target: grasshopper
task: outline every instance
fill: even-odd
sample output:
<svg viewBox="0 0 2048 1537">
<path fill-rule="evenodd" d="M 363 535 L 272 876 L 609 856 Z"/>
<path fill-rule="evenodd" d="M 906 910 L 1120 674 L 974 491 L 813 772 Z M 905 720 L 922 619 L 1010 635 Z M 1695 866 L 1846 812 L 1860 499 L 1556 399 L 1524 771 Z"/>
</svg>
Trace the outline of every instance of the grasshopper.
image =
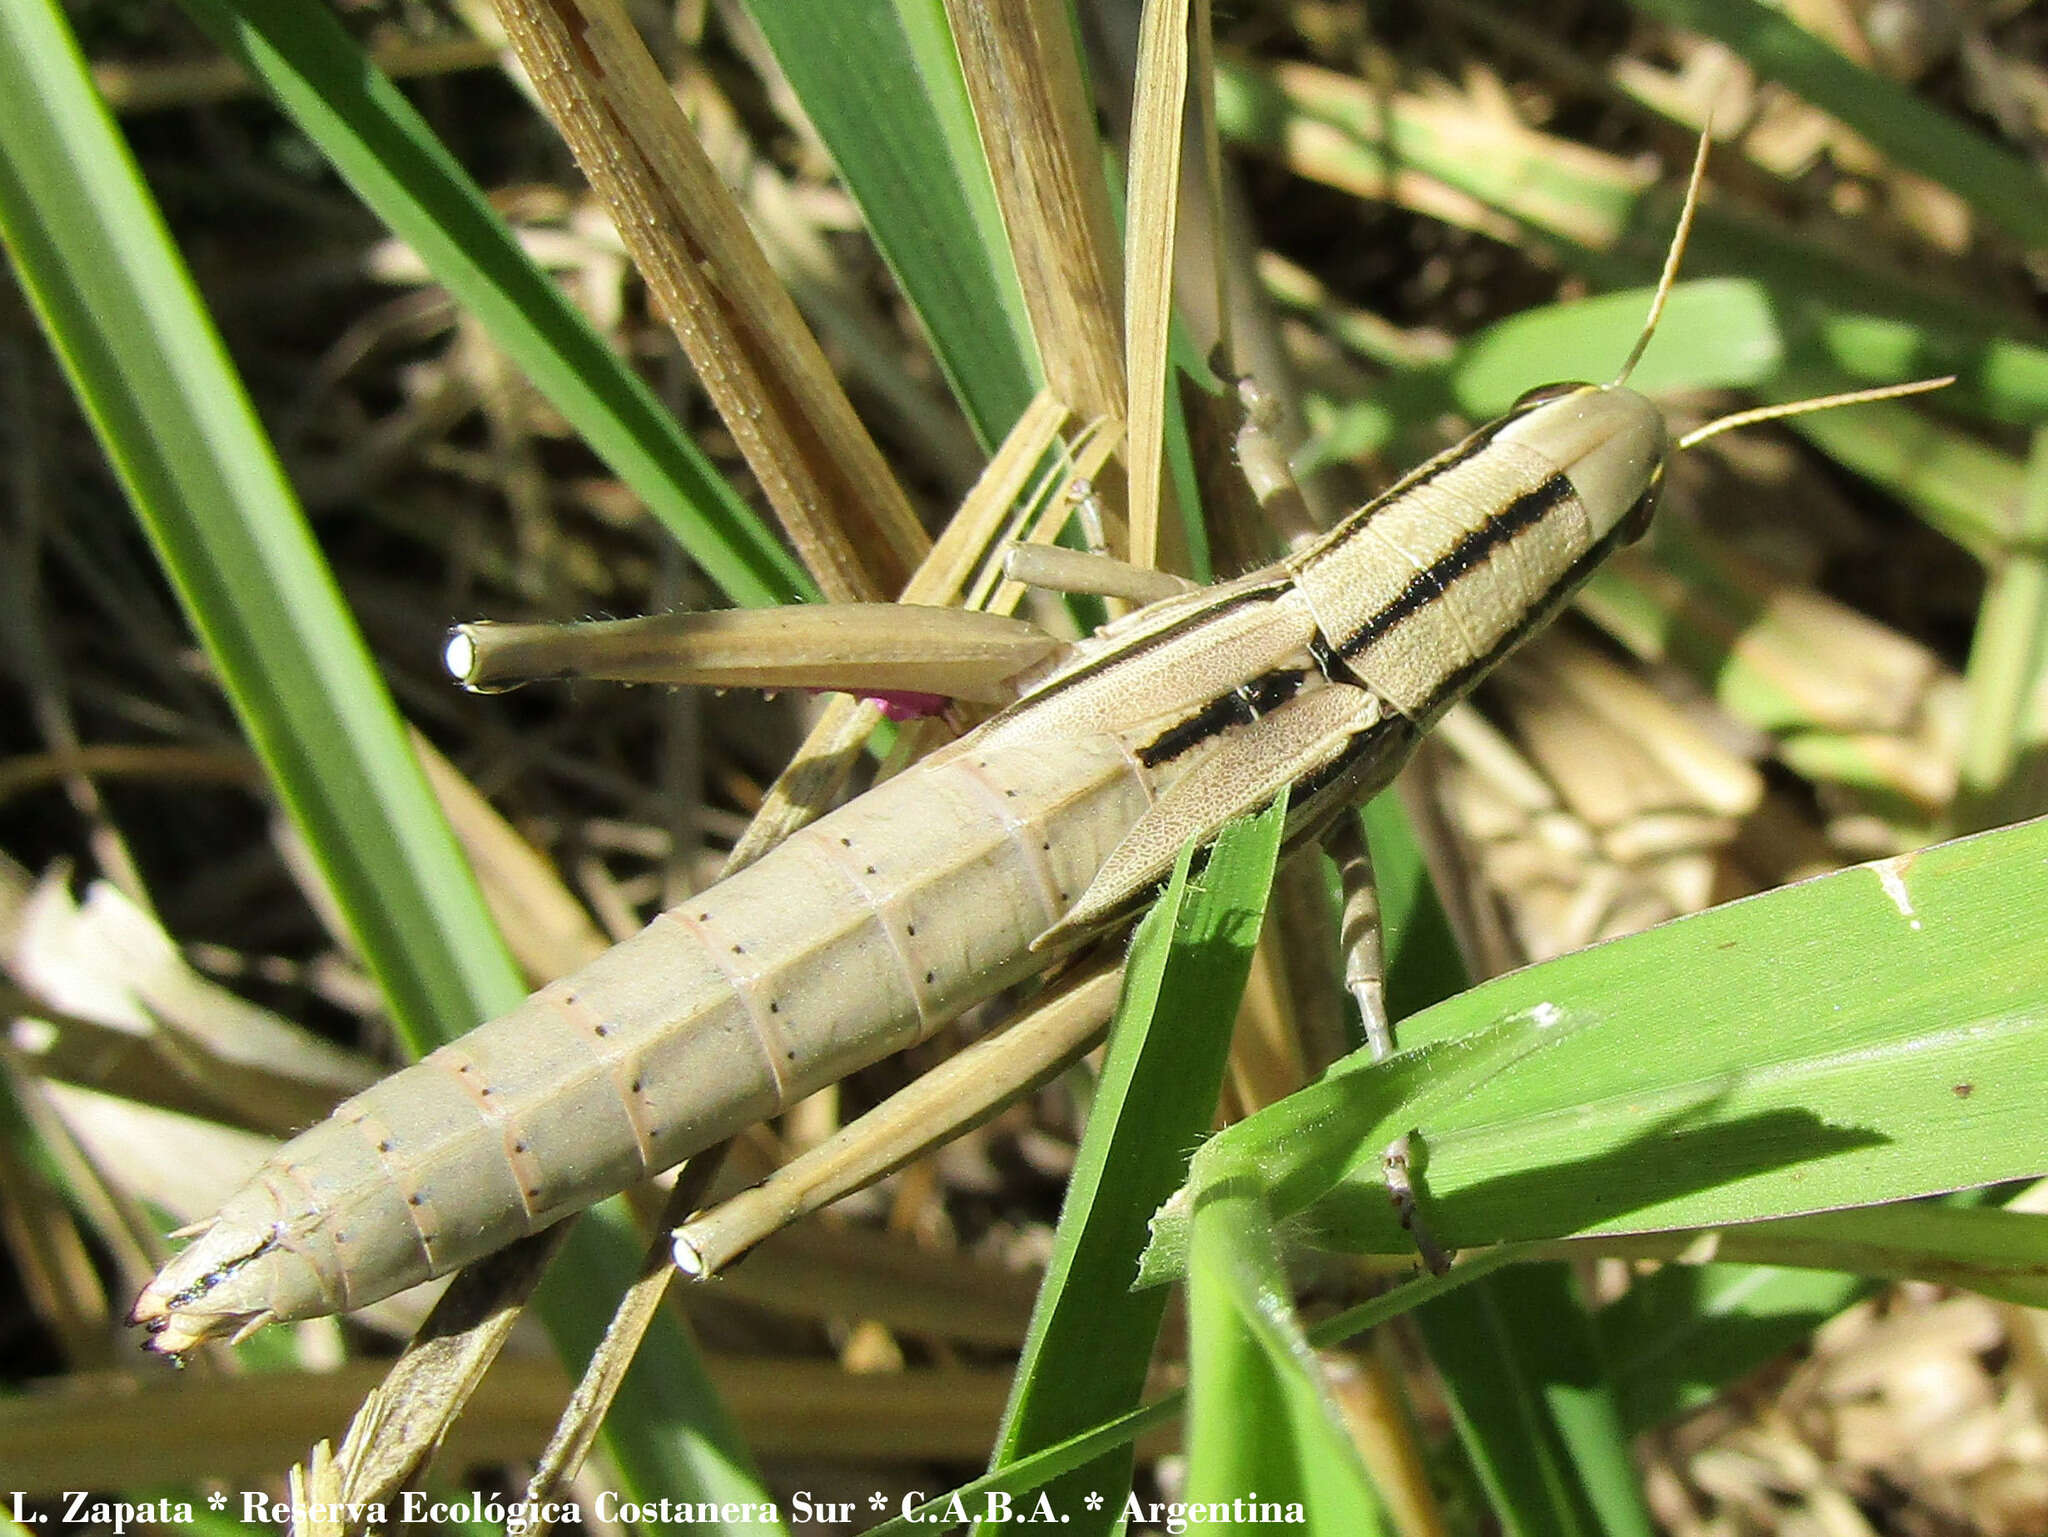
<svg viewBox="0 0 2048 1537">
<path fill-rule="evenodd" d="M 1670 453 L 1752 420 L 1934 387 L 1936 380 L 1735 414 L 1674 440 L 1658 407 L 1626 385 L 1671 288 L 1703 167 L 1705 143 L 1644 332 L 1614 382 L 1546 385 L 1288 557 L 1230 581 L 1160 597 L 1038 665 L 1012 703 L 977 728 L 812 825 L 525 1004 L 355 1097 L 277 1152 L 145 1290 L 132 1313 L 165 1355 L 277 1322 L 351 1310 L 468 1263 L 675 1164 L 859 1068 L 926 1038 L 954 1017 L 1126 924 L 1183 847 L 1288 793 L 1290 842 L 1321 836 L 1345 809 L 1386 788 L 1430 725 L 1557 612 L 1604 557 L 1646 531 Z M 1374 981 L 1350 973 L 1369 1029 L 1385 1035 Z M 467 666 L 475 632 L 457 631 L 454 660 Z"/>
</svg>

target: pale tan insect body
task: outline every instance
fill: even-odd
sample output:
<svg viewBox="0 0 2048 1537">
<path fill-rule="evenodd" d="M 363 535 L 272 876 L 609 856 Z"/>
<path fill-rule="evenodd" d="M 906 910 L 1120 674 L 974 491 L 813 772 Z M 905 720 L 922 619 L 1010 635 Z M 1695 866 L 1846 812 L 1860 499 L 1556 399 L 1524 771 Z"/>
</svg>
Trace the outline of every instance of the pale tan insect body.
<svg viewBox="0 0 2048 1537">
<path fill-rule="evenodd" d="M 1639 530 L 1669 445 L 1662 418 L 1647 400 L 1622 387 L 1573 386 L 1495 423 L 1355 514 L 1307 552 L 1229 583 L 1153 603 L 1080 646 L 1071 662 L 985 726 L 810 827 L 582 970 L 354 1099 L 280 1150 L 146 1290 L 134 1313 L 167 1354 L 264 1324 L 355 1308 L 468 1262 L 674 1163 L 838 1078 L 914 1042 L 1132 909 L 1184 844 L 1294 788 L 1290 827 L 1298 836 L 1390 780 L 1421 731 L 1560 604 L 1609 547 Z"/>
</svg>

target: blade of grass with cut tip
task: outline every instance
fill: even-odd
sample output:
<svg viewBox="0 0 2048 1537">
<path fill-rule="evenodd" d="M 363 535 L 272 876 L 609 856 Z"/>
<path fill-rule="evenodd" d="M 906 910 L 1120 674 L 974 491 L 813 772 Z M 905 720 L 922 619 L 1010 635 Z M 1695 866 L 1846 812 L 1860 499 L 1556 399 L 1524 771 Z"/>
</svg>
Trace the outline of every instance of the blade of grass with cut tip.
<svg viewBox="0 0 2048 1537">
<path fill-rule="evenodd" d="M 1164 1292 L 1131 1290 L 1153 1211 L 1186 1176 L 1188 1154 L 1211 1125 L 1240 995 L 1247 975 L 1285 822 L 1285 797 L 1266 812 L 1224 830 L 1199 877 L 1189 876 L 1192 848 L 1183 851 L 1167 889 L 1139 929 L 1103 1069 L 1064 1204 L 1055 1249 L 1031 1324 L 991 1470 L 1137 1406 L 1165 1304 Z M 1045 1487 L 1052 1510 L 1074 1517 L 1070 1532 L 1108 1531 L 1121 1519 L 1122 1506 L 1114 1497 L 1090 1510 L 1087 1495 L 1130 1488 L 1132 1454 L 1120 1448 Z"/>
<path fill-rule="evenodd" d="M 419 1050 L 514 1005 L 525 991 L 425 783 L 396 714 L 189 280 L 53 6 L 27 0 L 0 9 L 0 73 L 37 87 L 0 93 L 0 220 L 14 264 L 273 784 L 319 862 L 396 1021 Z M 629 1485 L 641 1494 L 701 1490 L 708 1498 L 761 1498 L 680 1330 L 665 1330 L 634 1375 L 646 1413 L 614 1421 L 606 1442 Z M 618 1294 L 641 1249 L 617 1209 L 599 1211 L 570 1241 L 575 1279 L 545 1311 L 559 1339 L 593 1341 L 604 1321 L 582 1319 L 594 1299 Z"/>
<path fill-rule="evenodd" d="M 477 187 L 392 84 L 316 0 L 186 0 L 185 10 L 271 94 L 376 215 L 415 251 L 433 275 L 485 330 L 732 600 L 745 606 L 788 602 L 814 591 L 797 562 L 687 437 L 650 388 L 605 342 L 551 279 L 534 264 Z"/>
</svg>

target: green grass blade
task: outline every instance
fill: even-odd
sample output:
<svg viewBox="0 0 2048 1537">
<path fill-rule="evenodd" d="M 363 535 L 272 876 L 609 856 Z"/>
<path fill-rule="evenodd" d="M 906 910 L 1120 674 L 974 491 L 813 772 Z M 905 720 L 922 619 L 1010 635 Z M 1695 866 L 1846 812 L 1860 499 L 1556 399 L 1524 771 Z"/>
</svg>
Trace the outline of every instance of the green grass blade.
<svg viewBox="0 0 2048 1537">
<path fill-rule="evenodd" d="M 1233 1512 L 1246 1500 L 1274 1504 L 1306 1531 L 1360 1537 L 1386 1530 L 1385 1515 L 1294 1309 L 1257 1178 L 1216 1179 L 1202 1188 L 1193 1217 L 1189 1278 L 1189 1504 Z"/>
<path fill-rule="evenodd" d="M 1054 1255 L 1030 1327 L 992 1468 L 1048 1446 L 1137 1405 L 1166 1299 L 1160 1290 L 1131 1290 L 1153 1211 L 1186 1176 L 1188 1155 L 1212 1123 L 1238 1002 L 1249 967 L 1285 821 L 1285 800 L 1256 817 L 1225 830 L 1197 884 L 1188 879 L 1191 850 L 1184 850 L 1171 883 L 1142 926 L 1133 947 L 1107 1057 L 1062 1212 Z M 1125 1447 L 1062 1477 L 1047 1489 L 1053 1510 L 1073 1516 L 1071 1531 L 1109 1531 L 1122 1514 L 1115 1499 L 1090 1512 L 1087 1494 L 1130 1487 L 1132 1456 Z"/>
<path fill-rule="evenodd" d="M 2047 993 L 2048 914 L 2036 899 L 2048 820 L 1935 847 L 1888 865 L 1857 868 L 1732 904 L 1491 981 L 1404 1022 L 1404 1041 L 1483 1041 L 1517 1018 L 1546 1021 L 1551 1040 L 1457 1098 L 1386 1114 L 1380 1079 L 1408 1073 L 1415 1047 L 1386 1064 L 1346 1070 L 1219 1135 L 1215 1157 L 1247 1157 L 1297 1173 L 1277 1185 L 1280 1218 L 1313 1186 L 1304 1171 L 1350 1165 L 1306 1221 L 1342 1247 L 1389 1254 L 1407 1251 L 1378 1177 L 1377 1150 L 1408 1124 L 1422 1127 L 1424 1208 L 1439 1239 L 1453 1247 L 1511 1239 L 1713 1226 L 1864 1205 L 2039 1174 L 2046 1164 L 2039 1107 L 2048 1096 Z"/>
<path fill-rule="evenodd" d="M 1594 1315 L 1603 1353 L 1610 1364 L 1622 1422 L 1632 1434 L 1648 1430 L 1713 1399 L 1730 1383 L 1803 1342 L 1823 1323 L 1871 1289 L 1869 1280 L 1837 1272 L 1743 1264 L 1668 1265 L 1651 1275 L 1637 1278 L 1626 1294 Z"/>
<path fill-rule="evenodd" d="M 515 1004 L 525 992 L 415 761 L 403 729 L 191 283 L 54 7 L 28 0 L 0 9 L 0 74 L 36 87 L 0 93 L 0 225 L 18 273 L 272 783 L 318 861 L 393 1015 L 418 1050 Z M 680 1332 L 671 1328 L 634 1373 L 656 1408 L 635 1421 L 612 1420 L 604 1444 L 633 1490 L 674 1495 L 694 1488 L 710 1499 L 761 1499 L 736 1439 L 706 1392 Z M 616 1208 L 588 1219 L 565 1251 L 566 1277 L 542 1312 L 559 1336 L 573 1340 L 593 1332 L 574 1312 L 620 1294 L 641 1246 Z"/>
<path fill-rule="evenodd" d="M 1899 1204 L 1754 1223 L 1718 1234 L 1715 1253 L 1731 1262 L 1766 1253 L 1795 1268 L 1734 1263 L 1669 1264 L 1642 1280 L 1597 1316 L 1600 1339 L 1615 1369 L 1624 1420 L 1633 1432 L 1646 1429 L 1710 1399 L 1753 1368 L 1805 1338 L 1817 1325 L 1872 1288 L 1872 1278 L 1929 1280 L 1938 1284 L 1959 1284 L 2020 1306 L 2048 1306 L 2048 1216 L 1983 1204 L 1973 1191 L 1944 1202 Z"/>
<path fill-rule="evenodd" d="M 939 1495 L 872 1529 L 871 1537 L 905 1537 L 938 1521 L 972 1519 L 989 1493 L 1011 1495 L 1040 1487 L 1169 1422 L 1183 1410 L 1188 1394 L 1180 1389 L 1009 1464 L 945 1494 Z M 1447 1276 L 1424 1276 L 1313 1326 L 1308 1332 L 1309 1343 L 1318 1349 L 1338 1345 L 1488 1276 L 1525 1256 L 1508 1245 L 1463 1262 Z"/>
<path fill-rule="evenodd" d="M 1565 1267 L 1550 1264 L 1486 1278 L 1419 1308 L 1415 1322 L 1444 1383 L 1462 1443 L 1505 1526 L 1520 1533 L 1595 1531 L 1647 1534 L 1650 1528 L 1622 1427 L 1618 1401 L 1595 1347 L 1594 1331 Z M 1409 828 L 1385 795 L 1365 812 L 1386 924 L 1389 1006 L 1404 1039 L 1410 1038 L 1412 1015 L 1465 989 L 1468 977 Z M 1455 1081 L 1436 1085 L 1430 1104 L 1454 1097 L 1462 1086 Z M 1476 1061 L 1464 1078 L 1492 1076 Z M 1513 1038 L 1517 1022 L 1511 1017 L 1498 1032 Z M 1401 1128 L 1417 1124 L 1404 1111 Z"/>
<path fill-rule="evenodd" d="M 747 7 L 821 138 L 904 294 L 921 319 L 941 366 L 985 448 L 997 444 L 1038 388 L 1036 354 L 958 62 L 938 0 L 750 0 Z"/>
<path fill-rule="evenodd" d="M 0 94 L 0 219 L 15 267 L 271 780 L 312 847 L 398 1022 L 417 1042 L 435 1041 L 517 1001 L 524 991 L 407 745 L 399 721 L 194 288 L 53 7 L 32 3 L 7 7 L 0 28 L 6 77 L 37 85 Z"/>
<path fill-rule="evenodd" d="M 624 1501 L 659 1504 L 663 1499 L 755 1507 L 773 1498 L 711 1381 L 697 1347 L 672 1309 L 664 1309 L 643 1338 L 602 1427 L 598 1444 L 608 1458 Z M 645 1236 L 622 1197 L 586 1211 L 538 1289 L 533 1306 L 566 1364 L 578 1372 L 594 1353 L 647 1249 Z M 779 1526 L 744 1518 L 706 1523 L 643 1522 L 640 1529 L 698 1533 L 724 1531 L 735 1537 L 773 1537 Z"/>
<path fill-rule="evenodd" d="M 2015 237 L 2033 247 L 2048 246 L 2048 191 L 2038 170 L 2016 154 L 1994 145 L 1955 119 L 1921 101 L 1902 86 L 1859 66 L 1781 14 L 1753 0 L 1632 0 L 1638 10 L 1721 40 L 1766 77 L 1779 82 L 1865 136 L 1889 157 L 1949 188 Z"/>
<path fill-rule="evenodd" d="M 1543 306 L 1502 320 L 1465 342 L 1451 367 L 1455 400 L 1462 411 L 1480 420 L 1500 415 L 1533 383 L 1548 379 L 1610 380 L 1641 333 L 1655 288 L 1621 290 L 1573 303 Z M 1685 389 L 1753 387 L 1772 378 L 1784 362 L 1785 342 L 1763 287 L 1740 277 L 1679 282 L 1672 290 L 1656 337 L 1630 381 L 1630 387 L 1649 395 Z"/>
<path fill-rule="evenodd" d="M 1961 752 L 1959 804 L 1955 814 L 1962 830 L 1972 830 L 2048 809 L 2048 788 L 2040 784 L 2040 754 L 2031 717 L 2048 675 L 2048 428 L 2036 429 L 2012 522 L 2012 541 L 1995 554 L 1984 599 L 1980 606 L 1967 667 L 1969 714 Z"/>
<path fill-rule="evenodd" d="M 188 0 L 185 9 L 283 107 L 375 214 L 416 251 L 435 278 L 463 305 L 730 598 L 747 606 L 787 602 L 814 592 L 799 565 L 687 438 L 647 385 L 607 345 L 554 282 L 528 258 L 482 193 L 393 86 L 316 0 Z"/>
<path fill-rule="evenodd" d="M 1611 1533 L 1647 1537 L 1655 1530 L 1647 1515 L 1599 1351 L 1565 1266 L 1553 1264 L 1524 1267 L 1433 1303 L 1416 1314 L 1425 1342 L 1445 1384 L 1460 1437 L 1505 1528 L 1522 1536 Z"/>
</svg>

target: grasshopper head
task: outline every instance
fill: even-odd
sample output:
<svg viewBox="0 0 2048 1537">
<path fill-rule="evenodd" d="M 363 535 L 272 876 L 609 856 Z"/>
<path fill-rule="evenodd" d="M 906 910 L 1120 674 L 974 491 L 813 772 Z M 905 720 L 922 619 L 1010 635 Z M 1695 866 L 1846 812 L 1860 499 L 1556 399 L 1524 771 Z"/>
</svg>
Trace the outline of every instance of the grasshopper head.
<svg viewBox="0 0 2048 1537">
<path fill-rule="evenodd" d="M 1541 456 L 1571 481 L 1597 541 L 1614 534 L 1617 542 L 1632 542 L 1647 530 L 1672 443 L 1662 415 L 1648 399 L 1625 386 L 1565 383 L 1544 386 L 1521 397 L 1508 421 L 1495 433 L 1495 441 L 1515 441 Z"/>
</svg>

